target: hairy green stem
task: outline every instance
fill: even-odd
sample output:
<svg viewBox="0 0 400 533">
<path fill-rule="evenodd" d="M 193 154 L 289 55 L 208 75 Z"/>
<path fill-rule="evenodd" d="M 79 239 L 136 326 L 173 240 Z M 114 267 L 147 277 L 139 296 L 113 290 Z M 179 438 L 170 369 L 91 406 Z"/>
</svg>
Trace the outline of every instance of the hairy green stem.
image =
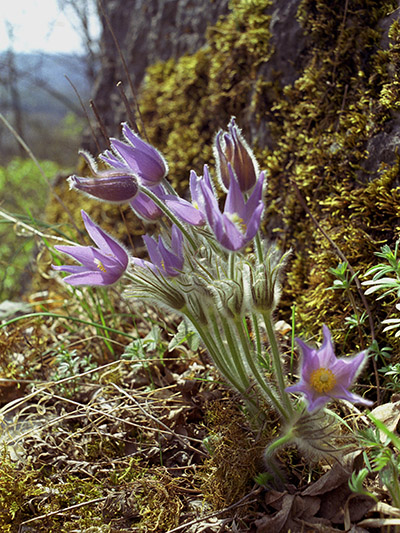
<svg viewBox="0 0 400 533">
<path fill-rule="evenodd" d="M 222 340 L 217 345 L 213 337 L 220 341 L 217 325 L 214 325 L 214 337 L 209 330 L 209 326 L 200 324 L 189 310 L 185 309 L 182 312 L 191 322 L 201 338 L 213 362 L 222 375 L 231 385 L 235 389 L 246 398 L 246 387 L 242 384 L 240 379 L 232 370 L 232 365 L 229 367 L 226 361 L 226 356 L 222 355 L 221 352 Z"/>
<path fill-rule="evenodd" d="M 276 377 L 280 395 L 282 400 L 289 415 L 289 419 L 293 414 L 293 408 L 288 395 L 285 390 L 286 386 L 284 378 L 281 357 L 276 337 L 271 314 L 270 310 L 262 313 L 270 345 L 273 363 L 274 373 L 275 377 Z"/>
<path fill-rule="evenodd" d="M 253 346 L 249 346 L 250 339 L 249 338 L 244 331 L 242 318 L 236 317 L 235 324 L 239 337 L 243 351 L 244 357 L 251 371 L 256 382 L 277 410 L 286 420 L 290 419 L 290 412 L 286 407 L 282 405 L 277 396 L 266 382 L 258 366 L 258 362 L 256 362 L 254 357 Z"/>
<path fill-rule="evenodd" d="M 258 231 L 254 239 L 255 248 L 256 256 L 258 260 L 259 264 L 263 264 L 264 260 L 263 253 L 263 248 L 260 233 L 260 231 Z"/>
</svg>

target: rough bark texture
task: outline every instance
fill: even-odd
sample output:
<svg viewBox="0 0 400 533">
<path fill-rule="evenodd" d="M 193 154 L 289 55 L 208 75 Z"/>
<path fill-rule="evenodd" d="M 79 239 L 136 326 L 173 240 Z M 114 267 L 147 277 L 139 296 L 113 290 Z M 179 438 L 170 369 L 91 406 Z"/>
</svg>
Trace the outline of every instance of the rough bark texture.
<svg viewBox="0 0 400 533">
<path fill-rule="evenodd" d="M 148 66 L 158 61 L 165 61 L 171 58 L 178 58 L 185 54 L 192 54 L 206 43 L 206 28 L 217 21 L 219 16 L 228 13 L 228 0 L 155 0 L 130 0 L 126 1 L 110 0 L 103 0 L 103 8 L 102 17 L 103 29 L 101 41 L 102 49 L 101 61 L 102 67 L 94 92 L 94 100 L 109 133 L 115 134 L 121 121 L 126 120 L 126 112 L 116 85 L 121 80 L 131 103 L 133 101 L 121 54 L 122 53 L 128 69 L 130 80 L 137 92 L 145 75 Z M 115 43 L 115 39 L 119 43 L 120 53 Z"/>
</svg>

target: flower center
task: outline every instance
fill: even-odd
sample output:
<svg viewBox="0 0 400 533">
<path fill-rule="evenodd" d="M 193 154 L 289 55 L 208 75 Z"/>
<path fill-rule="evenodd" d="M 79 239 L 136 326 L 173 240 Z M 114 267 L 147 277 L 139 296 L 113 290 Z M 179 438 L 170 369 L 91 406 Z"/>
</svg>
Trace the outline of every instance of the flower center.
<svg viewBox="0 0 400 533">
<path fill-rule="evenodd" d="M 238 228 L 241 232 L 241 233 L 245 234 L 247 230 L 247 227 L 243 220 L 239 215 L 238 213 L 228 213 L 228 215 L 230 219 Z"/>
<path fill-rule="evenodd" d="M 104 273 L 108 272 L 102 263 L 97 257 L 95 260 L 94 258 L 94 262 L 99 270 L 100 270 Z"/>
<path fill-rule="evenodd" d="M 329 369 L 322 367 L 311 373 L 310 378 L 310 384 L 313 389 L 320 393 L 324 393 L 329 392 L 333 389 L 336 384 L 336 378 L 333 372 Z"/>
</svg>

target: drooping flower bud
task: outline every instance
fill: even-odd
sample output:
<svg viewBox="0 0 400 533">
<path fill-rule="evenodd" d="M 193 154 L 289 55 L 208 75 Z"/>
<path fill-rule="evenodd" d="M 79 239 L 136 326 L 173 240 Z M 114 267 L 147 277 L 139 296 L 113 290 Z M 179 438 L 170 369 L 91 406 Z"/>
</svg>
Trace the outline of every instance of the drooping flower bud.
<svg viewBox="0 0 400 533">
<path fill-rule="evenodd" d="M 121 170 L 115 169 L 98 171 L 97 166 L 93 158 L 87 152 L 81 152 L 89 167 L 94 177 L 80 177 L 73 175 L 68 178 L 70 189 L 77 189 L 82 192 L 87 194 L 92 197 L 107 202 L 120 204 L 130 202 L 137 196 L 139 189 L 136 176 L 122 169 Z"/>
<path fill-rule="evenodd" d="M 229 132 L 219 131 L 216 136 L 213 149 L 216 162 L 218 177 L 223 187 L 228 191 L 230 183 L 230 174 L 228 164 L 230 164 L 239 184 L 240 188 L 242 192 L 248 191 L 252 189 L 256 183 L 259 173 L 259 167 L 252 150 L 248 145 L 243 136 L 240 129 L 236 125 L 234 116 L 232 117 L 228 126 Z"/>
</svg>

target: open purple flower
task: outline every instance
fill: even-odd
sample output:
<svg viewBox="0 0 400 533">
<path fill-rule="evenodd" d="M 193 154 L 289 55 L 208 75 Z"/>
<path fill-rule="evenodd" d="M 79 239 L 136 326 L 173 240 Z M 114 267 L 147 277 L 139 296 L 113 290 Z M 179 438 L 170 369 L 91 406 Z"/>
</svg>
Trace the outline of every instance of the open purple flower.
<svg viewBox="0 0 400 533">
<path fill-rule="evenodd" d="M 216 237 L 220 244 L 229 250 L 233 251 L 240 250 L 254 238 L 260 226 L 264 206 L 262 196 L 263 188 L 263 184 L 265 177 L 262 171 L 251 194 L 246 202 L 236 177 L 233 172 L 230 163 L 228 163 L 228 168 L 230 175 L 230 180 L 228 193 L 226 199 L 223 213 L 220 211 L 217 198 L 214 193 L 208 171 L 207 166 L 204 167 L 204 176 L 200 183 L 200 187 L 204 198 L 204 207 L 208 222 Z"/>
<path fill-rule="evenodd" d="M 114 168 L 118 169 L 125 168 L 138 177 L 144 186 L 153 187 L 161 182 L 168 172 L 168 165 L 164 158 L 157 149 L 141 139 L 138 135 L 133 132 L 125 122 L 122 128 L 123 134 L 127 142 L 120 141 L 116 139 L 111 139 L 111 146 L 114 153 L 108 150 L 103 153 L 100 158 Z"/>
<path fill-rule="evenodd" d="M 181 272 L 184 264 L 183 249 L 183 237 L 181 231 L 173 224 L 171 234 L 171 247 L 169 250 L 165 245 L 163 240 L 160 236 L 157 243 L 153 238 L 146 235 L 142 236 L 147 247 L 151 262 L 138 258 L 132 257 L 131 261 L 134 265 L 151 270 L 156 274 L 161 274 L 166 277 L 173 277 L 178 276 Z"/>
<path fill-rule="evenodd" d="M 90 219 L 88 215 L 82 209 L 81 213 L 85 227 L 89 235 L 98 247 L 75 245 L 77 246 L 55 246 L 56 250 L 69 255 L 82 264 L 80 265 L 66 265 L 58 266 L 52 265 L 53 269 L 71 273 L 72 275 L 63 278 L 65 282 L 75 286 L 83 285 L 100 286 L 110 285 L 118 281 L 124 273 L 129 263 L 129 258 L 127 253 L 124 248 L 106 233 Z"/>
<path fill-rule="evenodd" d="M 318 351 L 297 338 L 296 340 L 302 350 L 303 354 L 301 373 L 301 379 L 297 384 L 286 388 L 286 391 L 294 393 L 303 393 L 308 403 L 308 411 L 314 411 L 322 407 L 329 401 L 335 398 L 347 400 L 353 403 L 360 403 L 366 405 L 373 405 L 371 402 L 353 393 L 348 390 L 352 385 L 365 360 L 365 352 L 361 352 L 352 358 L 344 358 L 338 359 L 335 355 L 330 332 L 327 326 L 323 325 L 323 332 L 324 342 Z"/>
<path fill-rule="evenodd" d="M 129 169 L 123 167 L 114 169 L 98 170 L 96 162 L 88 152 L 80 152 L 86 161 L 94 177 L 81 177 L 74 175 L 70 176 L 68 180 L 71 189 L 76 189 L 94 198 L 108 202 L 120 204 L 130 202 L 138 195 L 139 189 L 137 178 Z"/>
<path fill-rule="evenodd" d="M 259 173 L 259 167 L 252 151 L 243 137 L 241 131 L 236 124 L 233 116 L 228 124 L 229 133 L 221 130 L 217 133 L 214 144 L 214 151 L 217 167 L 217 172 L 220 182 L 227 191 L 230 183 L 230 173 L 227 165 L 230 164 L 239 184 L 241 191 L 249 191 L 256 184 Z"/>
</svg>

